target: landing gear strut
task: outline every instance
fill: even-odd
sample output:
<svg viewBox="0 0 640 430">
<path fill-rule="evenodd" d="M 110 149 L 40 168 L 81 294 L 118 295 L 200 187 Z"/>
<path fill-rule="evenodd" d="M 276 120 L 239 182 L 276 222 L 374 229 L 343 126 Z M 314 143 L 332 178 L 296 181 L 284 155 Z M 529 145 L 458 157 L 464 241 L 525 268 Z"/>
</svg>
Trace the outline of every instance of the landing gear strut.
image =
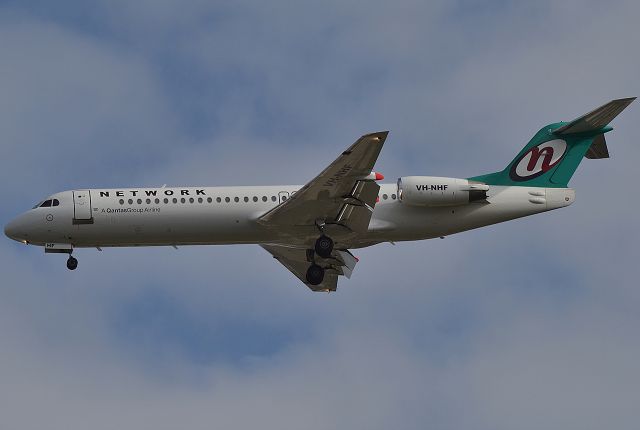
<svg viewBox="0 0 640 430">
<path fill-rule="evenodd" d="M 74 270 L 77 268 L 78 264 L 78 260 L 72 256 L 70 254 L 69 257 L 66 264 L 67 264 L 67 268 L 70 270 Z"/>
<path fill-rule="evenodd" d="M 306 279 L 309 284 L 314 285 L 318 285 L 322 282 L 324 278 L 325 270 L 320 266 L 314 263 L 308 269 L 306 275 Z"/>
<path fill-rule="evenodd" d="M 316 263 L 315 264 L 314 254 L 322 258 L 329 258 L 331 255 L 335 244 L 331 238 L 324 234 L 324 228 L 325 224 L 324 220 L 316 220 L 316 226 L 322 234 L 316 241 L 314 246 L 314 250 L 308 250 L 307 252 L 308 258 L 312 263 L 307 270 L 306 275 L 306 279 L 309 284 L 315 286 L 320 284 L 323 282 L 325 274 L 325 269 Z"/>
<path fill-rule="evenodd" d="M 323 234 L 316 240 L 315 245 L 315 250 L 316 254 L 323 258 L 327 258 L 330 257 L 333 250 L 334 243 L 331 238 Z"/>
</svg>

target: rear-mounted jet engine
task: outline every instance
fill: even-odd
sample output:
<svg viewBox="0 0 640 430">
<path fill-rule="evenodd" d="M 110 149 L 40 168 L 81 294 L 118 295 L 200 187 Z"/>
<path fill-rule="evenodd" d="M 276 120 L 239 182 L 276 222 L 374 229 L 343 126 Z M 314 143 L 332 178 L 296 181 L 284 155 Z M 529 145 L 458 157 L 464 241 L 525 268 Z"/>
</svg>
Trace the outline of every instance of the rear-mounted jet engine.
<svg viewBox="0 0 640 430">
<path fill-rule="evenodd" d="M 466 179 L 440 177 L 420 176 L 409 176 L 399 178 L 397 184 L 399 200 L 403 203 L 414 206 L 429 206 L 433 207 L 442 206 L 454 206 L 463 205 L 473 202 L 486 200 L 489 188 L 486 184 L 471 182 Z"/>
</svg>

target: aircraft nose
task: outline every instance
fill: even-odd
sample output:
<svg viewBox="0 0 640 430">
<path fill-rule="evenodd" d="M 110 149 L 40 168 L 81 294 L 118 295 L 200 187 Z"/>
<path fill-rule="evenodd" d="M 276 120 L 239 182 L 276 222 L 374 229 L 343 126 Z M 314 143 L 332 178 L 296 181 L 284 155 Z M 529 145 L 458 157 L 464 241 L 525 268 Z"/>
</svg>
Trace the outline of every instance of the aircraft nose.
<svg viewBox="0 0 640 430">
<path fill-rule="evenodd" d="M 21 238 L 21 232 L 20 223 L 17 218 L 5 225 L 4 230 L 5 235 L 10 238 L 17 241 L 22 241 L 25 240 Z"/>
</svg>

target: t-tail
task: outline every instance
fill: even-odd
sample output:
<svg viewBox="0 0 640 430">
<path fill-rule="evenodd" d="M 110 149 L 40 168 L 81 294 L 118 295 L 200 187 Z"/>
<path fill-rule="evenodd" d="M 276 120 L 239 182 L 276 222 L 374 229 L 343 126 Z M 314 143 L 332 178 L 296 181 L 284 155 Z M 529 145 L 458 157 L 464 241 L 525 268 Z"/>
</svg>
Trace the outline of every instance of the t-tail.
<svg viewBox="0 0 640 430">
<path fill-rule="evenodd" d="M 585 156 L 591 159 L 608 158 L 609 154 L 604 135 L 613 129 L 608 124 L 631 103 L 635 100 L 635 97 L 614 100 L 570 122 L 563 122 L 551 124 L 544 127 L 536 134 L 509 165 L 502 171 L 469 178 L 469 180 L 481 182 L 490 185 L 504 185 L 561 188 L 567 187 L 569 181 L 580 163 Z"/>
</svg>

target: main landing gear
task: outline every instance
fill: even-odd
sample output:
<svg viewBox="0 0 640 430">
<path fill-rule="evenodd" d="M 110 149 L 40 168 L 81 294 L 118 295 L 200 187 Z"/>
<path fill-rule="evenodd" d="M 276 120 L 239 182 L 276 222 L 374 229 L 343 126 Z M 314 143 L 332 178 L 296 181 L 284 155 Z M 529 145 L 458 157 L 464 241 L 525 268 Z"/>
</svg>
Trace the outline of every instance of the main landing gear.
<svg viewBox="0 0 640 430">
<path fill-rule="evenodd" d="M 72 256 L 70 254 L 67 261 L 67 268 L 70 270 L 74 270 L 77 268 L 78 264 L 78 260 Z"/>
<path fill-rule="evenodd" d="M 321 284 L 324 278 L 325 269 L 318 265 L 313 262 L 308 269 L 306 275 L 306 279 L 308 283 L 315 286 Z"/>
<path fill-rule="evenodd" d="M 314 249 L 316 253 L 322 258 L 326 258 L 330 257 L 333 250 L 334 244 L 333 240 L 329 237 L 323 234 L 316 240 Z"/>
<path fill-rule="evenodd" d="M 316 263 L 314 258 L 314 254 L 322 258 L 330 258 L 333 251 L 334 245 L 333 240 L 322 232 L 323 228 L 323 225 L 319 225 L 322 234 L 316 241 L 314 245 L 314 249 L 308 251 L 309 259 L 312 263 L 309 267 L 306 274 L 306 279 L 309 284 L 314 286 L 322 283 L 325 275 L 325 269 Z"/>
<path fill-rule="evenodd" d="M 309 249 L 307 253 L 307 258 L 311 263 L 306 273 L 306 279 L 309 284 L 314 286 L 322 283 L 325 275 L 325 269 L 315 262 L 315 254 L 323 258 L 330 258 L 333 251 L 334 241 L 324 233 L 325 221 L 319 218 L 315 223 L 321 234 L 315 242 L 313 250 Z"/>
</svg>

